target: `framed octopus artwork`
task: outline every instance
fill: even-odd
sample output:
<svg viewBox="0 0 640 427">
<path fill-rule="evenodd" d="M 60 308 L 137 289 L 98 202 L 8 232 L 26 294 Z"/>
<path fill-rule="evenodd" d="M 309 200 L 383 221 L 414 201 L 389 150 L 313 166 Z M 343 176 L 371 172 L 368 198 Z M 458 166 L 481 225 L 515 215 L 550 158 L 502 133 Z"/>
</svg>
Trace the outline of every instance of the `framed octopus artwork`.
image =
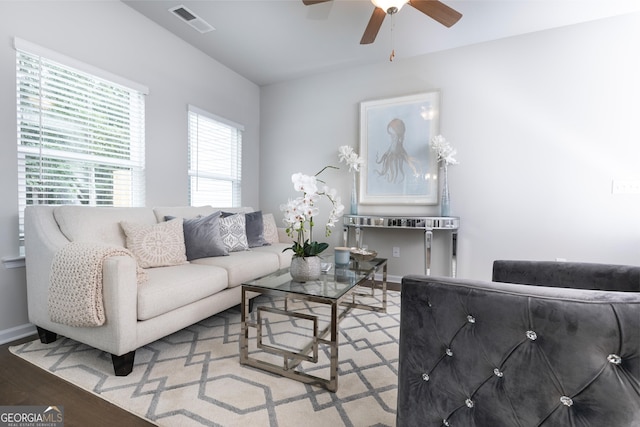
<svg viewBox="0 0 640 427">
<path fill-rule="evenodd" d="M 360 175 L 359 190 L 359 203 L 375 205 L 432 205 L 438 203 L 438 173 L 437 156 L 430 148 L 429 143 L 432 137 L 439 134 L 439 109 L 440 95 L 439 90 L 425 93 L 380 100 L 360 102 L 360 152 L 365 162 Z"/>
</svg>

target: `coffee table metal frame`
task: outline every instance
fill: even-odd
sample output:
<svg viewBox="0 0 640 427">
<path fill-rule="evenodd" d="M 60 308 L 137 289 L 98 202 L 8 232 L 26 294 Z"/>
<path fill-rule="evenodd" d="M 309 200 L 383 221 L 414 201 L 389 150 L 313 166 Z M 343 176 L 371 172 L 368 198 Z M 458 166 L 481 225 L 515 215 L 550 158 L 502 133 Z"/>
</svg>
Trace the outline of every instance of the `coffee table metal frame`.
<svg viewBox="0 0 640 427">
<path fill-rule="evenodd" d="M 284 269 L 259 279 L 242 284 L 240 354 L 240 364 L 254 367 L 298 381 L 323 387 L 334 393 L 338 388 L 338 324 L 355 308 L 377 312 L 386 312 L 387 300 L 387 259 L 377 258 L 370 261 L 362 262 L 352 261 L 347 271 L 354 274 L 354 280 L 335 294 L 327 295 L 313 294 L 305 291 L 306 283 L 297 283 L 283 276 L 289 275 L 289 269 Z M 262 313 L 273 313 L 303 319 L 313 323 L 313 336 L 305 347 L 299 351 L 291 351 L 266 344 L 262 341 Z M 311 314 L 301 313 L 288 310 L 288 303 L 290 299 L 300 300 L 329 305 L 331 314 L 327 326 L 318 331 L 318 316 Z M 296 370 L 302 361 L 317 363 L 319 344 L 327 345 L 330 353 L 329 379 Z M 284 298 L 284 308 L 258 307 L 255 320 L 251 320 L 250 311 L 250 299 L 257 295 L 251 294 L 264 294 Z M 249 328 L 256 328 L 257 349 L 268 353 L 282 356 L 282 366 L 252 357 L 249 353 Z M 382 301 L 381 305 L 372 305 L 356 302 L 356 296 L 375 296 L 376 291 L 381 291 Z M 337 272 L 331 271 L 322 276 L 317 283 L 336 283 L 334 277 Z M 381 270 L 380 286 L 376 284 L 375 274 Z"/>
</svg>

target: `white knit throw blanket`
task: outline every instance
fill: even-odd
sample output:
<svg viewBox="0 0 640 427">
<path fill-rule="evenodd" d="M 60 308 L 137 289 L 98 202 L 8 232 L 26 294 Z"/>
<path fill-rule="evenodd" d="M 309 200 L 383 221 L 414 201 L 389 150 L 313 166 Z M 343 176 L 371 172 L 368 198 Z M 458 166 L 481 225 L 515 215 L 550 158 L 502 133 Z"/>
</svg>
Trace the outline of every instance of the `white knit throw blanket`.
<svg viewBox="0 0 640 427">
<path fill-rule="evenodd" d="M 50 319 L 54 322 L 76 327 L 94 327 L 103 325 L 105 321 L 102 275 L 104 259 L 114 256 L 134 256 L 130 251 L 122 247 L 92 242 L 71 242 L 58 251 L 54 257 L 50 274 L 50 281 L 48 305 Z M 137 276 L 138 284 L 146 281 L 146 273 L 138 267 Z"/>
</svg>

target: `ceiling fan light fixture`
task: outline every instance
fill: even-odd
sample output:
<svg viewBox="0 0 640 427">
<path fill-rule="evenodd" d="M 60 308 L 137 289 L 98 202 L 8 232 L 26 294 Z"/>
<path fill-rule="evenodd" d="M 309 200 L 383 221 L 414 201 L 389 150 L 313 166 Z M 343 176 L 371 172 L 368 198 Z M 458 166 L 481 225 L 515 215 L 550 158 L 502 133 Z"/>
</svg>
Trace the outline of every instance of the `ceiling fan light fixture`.
<svg viewBox="0 0 640 427">
<path fill-rule="evenodd" d="M 381 9 L 389 14 L 397 13 L 409 0 L 371 0 L 374 5 L 375 6 Z"/>
</svg>

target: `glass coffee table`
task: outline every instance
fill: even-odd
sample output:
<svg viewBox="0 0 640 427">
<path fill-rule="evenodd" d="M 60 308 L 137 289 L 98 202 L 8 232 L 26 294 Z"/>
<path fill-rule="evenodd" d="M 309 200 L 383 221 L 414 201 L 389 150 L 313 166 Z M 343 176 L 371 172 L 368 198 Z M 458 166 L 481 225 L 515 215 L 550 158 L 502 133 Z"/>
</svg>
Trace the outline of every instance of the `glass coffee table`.
<svg viewBox="0 0 640 427">
<path fill-rule="evenodd" d="M 359 309 L 386 313 L 387 299 L 387 259 L 375 258 L 369 261 L 352 261 L 346 266 L 333 266 L 316 281 L 294 282 L 286 268 L 258 279 L 242 284 L 240 355 L 240 364 L 257 368 L 305 383 L 320 386 L 334 392 L 338 390 L 338 339 L 339 333 L 338 326 L 353 309 Z M 258 294 L 267 296 L 252 301 Z M 376 275 L 379 271 L 381 280 L 376 281 Z"/>
</svg>

